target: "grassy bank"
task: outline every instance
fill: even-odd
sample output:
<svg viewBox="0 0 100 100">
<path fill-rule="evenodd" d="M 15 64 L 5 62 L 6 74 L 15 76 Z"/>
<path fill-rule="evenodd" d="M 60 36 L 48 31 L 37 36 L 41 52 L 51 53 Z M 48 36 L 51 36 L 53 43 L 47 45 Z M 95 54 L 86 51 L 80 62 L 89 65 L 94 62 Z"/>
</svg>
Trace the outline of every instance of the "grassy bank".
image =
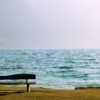
<svg viewBox="0 0 100 100">
<path fill-rule="evenodd" d="M 70 90 L 58 90 L 38 88 L 32 88 L 30 93 L 25 92 L 26 90 L 26 88 L 24 87 L 0 87 L 0 100 L 100 100 L 100 89 L 94 89 L 96 88 L 90 89 L 86 89 Z"/>
</svg>

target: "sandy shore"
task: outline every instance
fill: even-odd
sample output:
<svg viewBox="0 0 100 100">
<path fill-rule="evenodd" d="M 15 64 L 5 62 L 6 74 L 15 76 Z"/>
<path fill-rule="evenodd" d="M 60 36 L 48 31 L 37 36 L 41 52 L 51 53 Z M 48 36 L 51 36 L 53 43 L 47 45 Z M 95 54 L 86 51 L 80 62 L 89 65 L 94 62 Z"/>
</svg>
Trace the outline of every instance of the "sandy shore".
<svg viewBox="0 0 100 100">
<path fill-rule="evenodd" d="M 64 90 L 54 89 L 38 88 L 31 88 L 31 92 L 29 93 L 26 92 L 26 88 L 24 87 L 17 87 L 13 86 L 15 87 L 0 86 L 0 100 L 100 100 L 100 88 L 91 88 L 83 89 L 79 88 L 81 89 L 71 90 Z"/>
</svg>

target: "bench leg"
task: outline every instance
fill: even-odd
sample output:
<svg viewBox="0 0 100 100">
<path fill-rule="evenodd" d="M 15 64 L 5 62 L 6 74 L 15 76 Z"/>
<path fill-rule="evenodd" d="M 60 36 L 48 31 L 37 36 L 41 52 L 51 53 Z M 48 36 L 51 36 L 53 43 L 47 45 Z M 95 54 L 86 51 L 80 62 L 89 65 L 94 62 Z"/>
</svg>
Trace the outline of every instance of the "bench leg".
<svg viewBox="0 0 100 100">
<path fill-rule="evenodd" d="M 27 86 L 27 92 L 30 92 L 30 87 L 28 83 Z"/>
</svg>

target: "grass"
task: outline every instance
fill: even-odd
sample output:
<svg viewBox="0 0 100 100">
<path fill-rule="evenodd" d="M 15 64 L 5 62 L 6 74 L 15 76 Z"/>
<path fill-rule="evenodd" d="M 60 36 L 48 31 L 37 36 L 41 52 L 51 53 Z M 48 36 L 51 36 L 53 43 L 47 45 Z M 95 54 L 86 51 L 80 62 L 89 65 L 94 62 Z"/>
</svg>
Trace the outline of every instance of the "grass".
<svg viewBox="0 0 100 100">
<path fill-rule="evenodd" d="M 59 90 L 53 89 L 37 88 L 31 88 L 31 92 L 29 93 L 25 92 L 26 90 L 26 88 L 25 87 L 0 87 L 0 100 L 100 100 L 100 89 L 98 88 L 83 89 L 71 90 Z"/>
</svg>

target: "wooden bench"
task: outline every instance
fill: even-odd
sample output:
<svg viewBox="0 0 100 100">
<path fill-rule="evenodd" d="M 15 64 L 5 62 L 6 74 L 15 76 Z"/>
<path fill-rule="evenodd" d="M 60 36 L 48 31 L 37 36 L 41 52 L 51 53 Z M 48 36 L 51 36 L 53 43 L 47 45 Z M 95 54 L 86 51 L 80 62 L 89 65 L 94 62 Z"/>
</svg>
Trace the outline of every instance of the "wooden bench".
<svg viewBox="0 0 100 100">
<path fill-rule="evenodd" d="M 25 79 L 25 81 L 17 82 L 12 82 L 14 81 L 8 82 L 0 82 L 0 85 L 27 85 L 27 92 L 30 92 L 30 84 L 36 84 L 36 82 L 32 81 L 33 82 L 28 82 L 28 79 L 36 79 L 36 75 L 34 74 L 14 74 L 14 75 L 0 76 L 0 80 L 18 80 Z"/>
</svg>

